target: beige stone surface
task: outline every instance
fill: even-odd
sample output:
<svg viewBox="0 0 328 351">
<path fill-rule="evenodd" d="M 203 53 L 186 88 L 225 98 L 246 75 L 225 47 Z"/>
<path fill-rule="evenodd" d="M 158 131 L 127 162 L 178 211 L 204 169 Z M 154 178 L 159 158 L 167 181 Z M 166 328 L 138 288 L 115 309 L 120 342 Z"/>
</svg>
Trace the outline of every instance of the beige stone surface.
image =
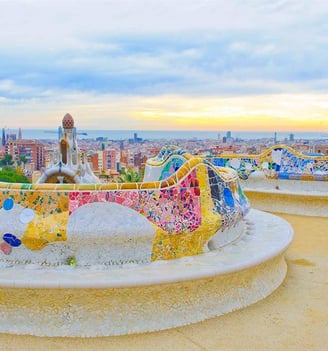
<svg viewBox="0 0 328 351">
<path fill-rule="evenodd" d="M 166 331 L 145 334 L 114 337 L 92 338 L 85 339 L 77 338 L 45 338 L 29 336 L 19 336 L 7 334 L 0 334 L 0 350 L 10 351 L 15 350 L 31 350 L 35 351 L 44 350 L 121 350 L 149 350 L 200 351 L 261 350 L 290 351 L 294 350 L 319 351 L 328 350 L 328 218 L 298 216 L 294 215 L 278 214 L 291 223 L 295 231 L 295 239 L 286 253 L 289 271 L 284 283 L 269 297 L 255 304 L 244 309 L 199 323 Z"/>
</svg>

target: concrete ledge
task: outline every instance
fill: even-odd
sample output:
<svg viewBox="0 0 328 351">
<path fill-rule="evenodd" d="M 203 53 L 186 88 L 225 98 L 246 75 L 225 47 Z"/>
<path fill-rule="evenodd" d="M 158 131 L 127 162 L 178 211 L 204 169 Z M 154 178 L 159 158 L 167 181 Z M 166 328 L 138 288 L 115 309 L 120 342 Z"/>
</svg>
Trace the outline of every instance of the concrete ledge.
<svg viewBox="0 0 328 351">
<path fill-rule="evenodd" d="M 140 333 L 171 328 L 201 321 L 245 307 L 266 297 L 282 283 L 287 271 L 284 256 L 284 252 L 292 240 L 293 231 L 290 225 L 279 217 L 252 209 L 247 217 L 247 230 L 239 241 L 206 254 L 175 260 L 162 261 L 144 265 L 126 266 L 120 269 L 96 270 L 76 269 L 72 266 L 65 270 L 48 267 L 36 269 L 32 266 L 24 269 L 11 266 L 0 268 L 0 317 L 2 321 L 0 328 L 1 333 L 26 334 L 41 336 L 58 336 L 91 337 Z"/>
<path fill-rule="evenodd" d="M 211 278 L 143 287 L 95 289 L 22 289 L 9 288 L 0 290 L 2 300 L 0 305 L 1 325 L 1 332 L 20 334 L 30 334 L 40 336 L 57 336 L 90 337 L 139 333 L 167 329 L 200 321 L 245 307 L 266 297 L 281 284 L 286 274 L 286 265 L 283 254 L 269 261 L 241 272 Z"/>
<path fill-rule="evenodd" d="M 265 189 L 254 190 L 244 189 L 245 194 L 249 200 L 252 208 L 266 211 L 300 215 L 322 217 L 328 217 L 328 195 L 308 192 L 306 193 L 301 193 L 283 192 L 278 189 L 276 190 L 263 190 Z"/>
</svg>

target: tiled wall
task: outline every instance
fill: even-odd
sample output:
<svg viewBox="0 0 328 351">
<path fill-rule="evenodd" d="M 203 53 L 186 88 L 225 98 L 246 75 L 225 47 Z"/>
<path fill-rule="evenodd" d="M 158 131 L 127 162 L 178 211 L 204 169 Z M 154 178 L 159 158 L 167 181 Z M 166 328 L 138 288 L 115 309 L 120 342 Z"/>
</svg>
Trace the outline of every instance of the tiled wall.
<svg viewBox="0 0 328 351">
<path fill-rule="evenodd" d="M 209 160 L 216 166 L 230 167 L 236 170 L 242 179 L 247 179 L 255 171 L 262 171 L 265 176 L 271 178 L 285 179 L 302 180 L 317 180 L 328 181 L 328 157 L 312 156 L 307 156 L 299 153 L 285 145 L 278 145 L 271 148 L 259 155 L 234 155 L 224 156 L 224 155 L 209 157 Z"/>
<path fill-rule="evenodd" d="M 190 159 L 176 172 L 167 179 L 149 183 L 113 184 L 17 184 L 0 183 L 0 233 L 2 241 L 0 248 L 0 257 L 10 255 L 12 251 L 23 247 L 33 250 L 40 250 L 51 242 L 58 241 L 69 241 L 66 230 L 69 218 L 79 207 L 92 203 L 116 203 L 132 209 L 147 219 L 156 228 L 156 236 L 153 244 L 152 259 L 167 259 L 202 253 L 206 242 L 220 229 L 224 230 L 236 224 L 248 210 L 249 204 L 239 185 L 235 171 L 215 170 L 206 160 L 196 159 Z M 172 162 L 167 167 L 169 173 L 179 167 Z"/>
</svg>

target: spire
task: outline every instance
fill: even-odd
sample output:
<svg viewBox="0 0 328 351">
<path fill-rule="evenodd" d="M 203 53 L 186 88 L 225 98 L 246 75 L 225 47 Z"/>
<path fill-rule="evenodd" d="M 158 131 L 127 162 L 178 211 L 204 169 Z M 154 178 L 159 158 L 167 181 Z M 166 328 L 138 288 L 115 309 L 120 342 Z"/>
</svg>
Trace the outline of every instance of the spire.
<svg viewBox="0 0 328 351">
<path fill-rule="evenodd" d="M 20 128 L 19 127 L 18 140 L 22 140 L 22 129 Z"/>
<path fill-rule="evenodd" d="M 6 145 L 6 141 L 5 128 L 3 128 L 2 133 L 2 146 L 5 146 Z"/>
</svg>

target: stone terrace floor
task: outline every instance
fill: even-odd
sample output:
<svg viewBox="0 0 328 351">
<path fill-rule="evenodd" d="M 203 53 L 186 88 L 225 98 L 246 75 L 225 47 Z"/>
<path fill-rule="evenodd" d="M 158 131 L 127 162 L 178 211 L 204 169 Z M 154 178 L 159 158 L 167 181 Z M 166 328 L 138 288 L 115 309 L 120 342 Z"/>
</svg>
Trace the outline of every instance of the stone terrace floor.
<svg viewBox="0 0 328 351">
<path fill-rule="evenodd" d="M 67 350 L 91 351 L 98 350 L 168 351 L 172 350 L 177 351 L 233 351 L 237 350 L 246 351 L 262 350 L 287 351 L 322 351 L 328 350 L 328 218 L 309 217 L 281 214 L 277 214 L 291 223 L 295 232 L 294 241 L 287 251 L 288 274 L 282 285 L 266 299 L 244 309 L 199 323 L 170 330 L 145 334 L 114 337 L 90 338 L 86 339 L 76 338 L 45 338 L 29 336 L 18 336 L 6 334 L 0 334 L 0 350 L 10 351 L 17 350 L 31 350 L 35 351 L 54 350 L 58 351 Z"/>
</svg>

